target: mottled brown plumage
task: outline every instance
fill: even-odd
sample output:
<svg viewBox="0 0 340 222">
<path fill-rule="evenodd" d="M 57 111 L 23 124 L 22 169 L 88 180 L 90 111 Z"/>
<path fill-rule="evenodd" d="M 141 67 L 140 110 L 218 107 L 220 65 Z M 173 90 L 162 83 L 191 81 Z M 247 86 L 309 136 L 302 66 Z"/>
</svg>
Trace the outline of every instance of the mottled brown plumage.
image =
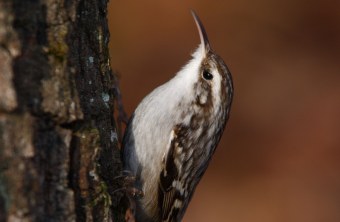
<svg viewBox="0 0 340 222">
<path fill-rule="evenodd" d="M 193 59 L 172 79 L 149 94 L 137 108 L 127 127 L 123 142 L 123 156 L 125 169 L 133 174 L 136 178 L 135 186 L 144 192 L 144 197 L 136 199 L 137 205 L 136 218 L 138 222 L 148 221 L 153 222 L 165 221 L 176 222 L 181 220 L 199 182 L 204 173 L 221 137 L 229 116 L 233 93 L 233 87 L 230 72 L 221 58 L 212 51 L 203 27 L 197 16 L 193 13 L 195 20 L 200 32 L 201 44 L 193 55 Z"/>
</svg>

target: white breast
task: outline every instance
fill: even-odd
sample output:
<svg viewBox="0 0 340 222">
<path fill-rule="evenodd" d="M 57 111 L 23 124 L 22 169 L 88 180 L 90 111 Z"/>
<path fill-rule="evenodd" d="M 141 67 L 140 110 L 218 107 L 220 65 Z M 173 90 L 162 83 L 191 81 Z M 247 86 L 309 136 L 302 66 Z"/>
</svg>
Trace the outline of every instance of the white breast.
<svg viewBox="0 0 340 222">
<path fill-rule="evenodd" d="M 157 182 L 159 178 L 162 161 L 165 153 L 167 153 L 169 146 L 168 147 L 171 132 L 175 125 L 182 123 L 189 122 L 191 119 L 183 119 L 181 110 L 185 109 L 191 105 L 194 98 L 193 85 L 197 81 L 199 77 L 198 73 L 201 62 L 203 58 L 201 48 L 198 48 L 193 55 L 193 59 L 185 66 L 182 69 L 176 76 L 166 83 L 153 90 L 149 95 L 144 98 L 135 111 L 133 119 L 128 127 L 131 132 L 130 141 L 125 141 L 124 153 L 128 153 L 125 157 L 126 170 L 130 171 L 133 175 L 137 175 L 138 171 L 141 170 L 141 178 L 144 183 L 141 187 L 146 195 L 143 199 L 143 205 L 147 208 L 156 202 L 156 200 L 146 199 L 153 196 L 147 193 L 159 188 Z M 143 181 L 143 178 L 148 178 L 149 181 Z"/>
</svg>

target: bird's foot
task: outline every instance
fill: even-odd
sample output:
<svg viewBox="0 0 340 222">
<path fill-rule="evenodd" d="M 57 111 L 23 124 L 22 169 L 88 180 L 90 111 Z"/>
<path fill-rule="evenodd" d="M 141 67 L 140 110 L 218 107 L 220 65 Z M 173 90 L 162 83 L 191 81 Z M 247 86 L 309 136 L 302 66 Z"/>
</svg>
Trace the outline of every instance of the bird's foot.
<svg viewBox="0 0 340 222">
<path fill-rule="evenodd" d="M 125 221 L 126 222 L 136 222 L 135 216 L 136 208 L 136 199 L 143 197 L 144 195 L 143 191 L 135 186 L 136 178 L 135 176 L 132 176 L 131 173 L 127 173 L 131 175 L 129 175 L 124 176 L 123 181 L 123 190 L 125 191 L 126 201 Z"/>
</svg>

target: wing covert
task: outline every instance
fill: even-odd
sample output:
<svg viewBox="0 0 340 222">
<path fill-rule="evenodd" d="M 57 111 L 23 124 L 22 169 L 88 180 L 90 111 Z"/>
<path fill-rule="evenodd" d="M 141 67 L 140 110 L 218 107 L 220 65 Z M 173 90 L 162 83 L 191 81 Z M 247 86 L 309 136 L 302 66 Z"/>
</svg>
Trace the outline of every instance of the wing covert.
<svg viewBox="0 0 340 222">
<path fill-rule="evenodd" d="M 181 175 L 182 163 L 184 161 L 183 154 L 183 145 L 180 138 L 178 134 L 178 127 L 176 127 L 171 133 L 168 152 L 164 157 L 163 162 L 163 167 L 160 175 L 158 201 L 159 199 L 160 214 L 162 218 L 162 221 L 177 221 L 177 217 L 179 212 L 182 207 L 184 198 L 184 184 L 182 183 L 180 175 Z"/>
</svg>

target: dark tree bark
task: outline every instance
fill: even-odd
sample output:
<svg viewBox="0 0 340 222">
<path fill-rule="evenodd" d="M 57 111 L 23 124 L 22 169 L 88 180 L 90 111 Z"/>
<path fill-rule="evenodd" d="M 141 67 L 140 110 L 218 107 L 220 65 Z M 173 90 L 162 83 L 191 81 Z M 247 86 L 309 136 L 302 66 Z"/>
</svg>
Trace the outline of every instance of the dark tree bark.
<svg viewBox="0 0 340 222">
<path fill-rule="evenodd" d="M 0 221 L 121 221 L 121 207 L 118 205 L 123 194 L 117 190 L 123 185 L 120 178 L 121 166 L 115 122 L 113 117 L 114 91 L 114 77 L 110 67 L 108 47 L 109 35 L 107 23 L 107 0 L 0 0 Z"/>
</svg>

